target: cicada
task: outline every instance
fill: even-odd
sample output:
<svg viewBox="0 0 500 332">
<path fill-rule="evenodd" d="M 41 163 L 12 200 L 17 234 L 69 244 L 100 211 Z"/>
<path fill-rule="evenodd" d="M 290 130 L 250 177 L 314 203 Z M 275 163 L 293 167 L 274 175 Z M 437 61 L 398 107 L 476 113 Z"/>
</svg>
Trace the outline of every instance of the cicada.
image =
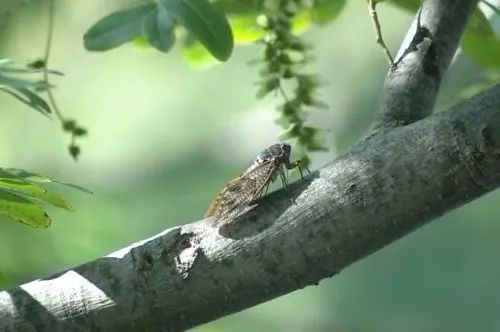
<svg viewBox="0 0 500 332">
<path fill-rule="evenodd" d="M 242 213 L 251 202 L 262 196 L 272 182 L 276 179 L 278 173 L 285 188 L 287 185 L 287 177 L 284 169 L 290 169 L 298 167 L 302 177 L 302 172 L 299 161 L 290 162 L 291 145 L 285 143 L 281 143 L 273 145 L 259 153 L 247 170 L 227 183 L 218 193 L 213 200 L 204 216 L 205 218 L 212 217 L 215 222 L 222 220 L 232 219 Z"/>
</svg>

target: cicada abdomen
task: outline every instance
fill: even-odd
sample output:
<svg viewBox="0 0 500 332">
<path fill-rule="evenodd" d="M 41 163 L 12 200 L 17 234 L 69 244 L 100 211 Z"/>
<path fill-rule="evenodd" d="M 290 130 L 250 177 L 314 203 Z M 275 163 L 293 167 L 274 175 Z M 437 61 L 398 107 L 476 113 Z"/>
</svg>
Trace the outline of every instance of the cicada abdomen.
<svg viewBox="0 0 500 332">
<path fill-rule="evenodd" d="M 218 193 L 211 203 L 204 217 L 211 217 L 216 221 L 231 219 L 241 214 L 250 203 L 261 196 L 264 190 L 275 180 L 278 173 L 279 173 L 284 186 L 286 186 L 286 176 L 282 166 L 284 166 L 288 169 L 299 166 L 298 162 L 291 163 L 289 159 L 291 150 L 291 145 L 284 143 L 273 145 L 259 153 L 247 170 L 227 183 Z"/>
</svg>

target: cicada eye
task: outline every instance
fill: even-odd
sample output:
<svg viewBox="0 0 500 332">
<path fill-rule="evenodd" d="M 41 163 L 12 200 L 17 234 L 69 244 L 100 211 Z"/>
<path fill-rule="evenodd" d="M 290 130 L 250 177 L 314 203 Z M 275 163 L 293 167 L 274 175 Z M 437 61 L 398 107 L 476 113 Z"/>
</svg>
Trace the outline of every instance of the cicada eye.
<svg viewBox="0 0 500 332">
<path fill-rule="evenodd" d="M 290 153 L 291 151 L 291 146 L 289 144 L 285 143 L 283 143 L 282 146 L 283 151 L 288 152 L 286 153 Z"/>
</svg>

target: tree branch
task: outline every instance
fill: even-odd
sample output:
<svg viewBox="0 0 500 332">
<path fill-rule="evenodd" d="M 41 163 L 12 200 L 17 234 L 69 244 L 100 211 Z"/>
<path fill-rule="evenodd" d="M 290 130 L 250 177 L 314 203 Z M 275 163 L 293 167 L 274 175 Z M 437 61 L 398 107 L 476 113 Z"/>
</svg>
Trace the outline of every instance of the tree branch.
<svg viewBox="0 0 500 332">
<path fill-rule="evenodd" d="M 306 180 L 291 185 L 287 193 L 280 191 L 267 196 L 255 207 L 229 224 L 217 229 L 205 220 L 167 230 L 151 239 L 137 243 L 110 256 L 93 261 L 71 270 L 0 293 L 0 331 L 133 331 L 146 328 L 150 331 L 175 331 L 182 330 L 249 307 L 311 284 L 337 273 L 350 264 L 397 239 L 430 220 L 456 207 L 500 186 L 500 85 L 446 111 L 416 122 L 431 113 L 440 80 L 454 53 L 461 33 L 476 1 L 456 0 L 424 0 L 418 24 L 414 24 L 416 32 L 409 34 L 407 46 L 399 57 L 397 69 L 389 74 L 386 84 L 386 93 L 374 129 L 389 128 L 354 147 L 349 153 L 310 175 Z M 289 195 L 295 198 L 290 204 Z"/>
<path fill-rule="evenodd" d="M 432 113 L 442 77 L 449 65 L 456 51 L 461 36 L 467 24 L 469 18 L 477 4 L 478 0 L 424 0 L 408 32 L 396 57 L 396 65 L 394 69 L 390 70 L 386 79 L 380 107 L 371 130 L 372 134 L 384 128 L 391 128 L 412 123 L 426 117 Z"/>
<path fill-rule="evenodd" d="M 393 241 L 428 221 L 499 186 L 500 182 L 500 85 L 491 89 L 449 110 L 363 142 L 346 155 L 317 171 L 303 181 L 291 185 L 288 193 L 280 191 L 264 198 L 257 207 L 220 229 L 213 227 L 205 220 L 171 229 L 145 242 L 138 243 L 111 256 L 94 261 L 44 280 L 35 281 L 0 294 L 0 330 L 15 331 L 95 331 L 133 331 L 137 326 L 148 327 L 149 331 L 178 331 L 240 310 L 303 287 L 335 274 L 348 265 Z M 295 196 L 295 203 L 290 203 L 289 194 Z"/>
</svg>

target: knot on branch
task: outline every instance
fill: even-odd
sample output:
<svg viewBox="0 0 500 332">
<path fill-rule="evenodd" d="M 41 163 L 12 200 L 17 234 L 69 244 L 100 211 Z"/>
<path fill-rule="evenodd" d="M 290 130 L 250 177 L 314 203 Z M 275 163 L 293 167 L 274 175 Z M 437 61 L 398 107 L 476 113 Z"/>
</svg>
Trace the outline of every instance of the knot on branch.
<svg viewBox="0 0 500 332">
<path fill-rule="evenodd" d="M 490 180 L 491 177 L 499 177 L 500 174 L 492 174 L 486 171 L 489 167 L 488 166 L 491 161 L 496 162 L 500 159 L 500 139 L 499 131 L 492 127 L 496 123 L 486 123 L 481 126 L 472 133 L 468 129 L 466 123 L 458 121 L 452 121 L 451 126 L 452 136 L 454 140 L 459 161 L 465 166 L 469 173 L 470 179 L 473 183 L 482 188 L 489 188 L 493 185 Z"/>
<path fill-rule="evenodd" d="M 192 268 L 201 250 L 200 244 L 201 242 L 194 233 L 190 232 L 188 233 L 180 234 L 179 242 L 173 252 L 175 256 L 175 267 L 177 272 L 183 279 L 187 279 Z"/>
</svg>

